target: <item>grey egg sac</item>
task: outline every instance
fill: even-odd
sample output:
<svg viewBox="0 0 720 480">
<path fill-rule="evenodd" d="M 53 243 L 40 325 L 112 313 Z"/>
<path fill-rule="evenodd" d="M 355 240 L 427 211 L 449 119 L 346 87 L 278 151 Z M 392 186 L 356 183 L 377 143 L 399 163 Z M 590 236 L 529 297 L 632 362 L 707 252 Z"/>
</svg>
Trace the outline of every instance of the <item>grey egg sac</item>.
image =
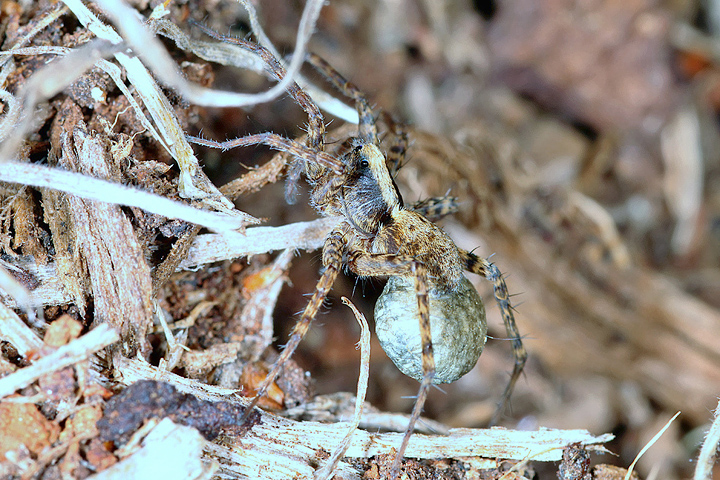
<svg viewBox="0 0 720 480">
<path fill-rule="evenodd" d="M 467 278 L 463 277 L 457 287 L 449 292 L 434 288 L 429 288 L 429 295 L 431 332 L 436 372 L 432 383 L 450 383 L 456 381 L 474 367 L 486 343 L 487 325 L 485 311 L 481 298 Z M 385 287 L 375 306 L 376 333 L 383 349 L 399 369 L 406 375 L 420 381 L 423 377 L 421 354 L 422 349 L 420 332 L 417 294 L 414 277 L 393 276 L 389 278 Z"/>
</svg>

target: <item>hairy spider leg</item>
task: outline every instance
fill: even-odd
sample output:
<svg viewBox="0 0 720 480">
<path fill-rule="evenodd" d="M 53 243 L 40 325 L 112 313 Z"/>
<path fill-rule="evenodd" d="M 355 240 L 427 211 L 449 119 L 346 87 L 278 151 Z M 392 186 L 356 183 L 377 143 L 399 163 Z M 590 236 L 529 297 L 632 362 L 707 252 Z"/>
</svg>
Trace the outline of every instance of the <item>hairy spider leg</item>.
<svg viewBox="0 0 720 480">
<path fill-rule="evenodd" d="M 392 254 L 378 254 L 357 253 L 349 255 L 348 267 L 357 274 L 364 276 L 373 276 L 414 275 L 418 301 L 419 323 L 421 335 L 423 377 L 416 401 L 400 447 L 393 462 L 390 477 L 394 479 L 398 476 L 400 465 L 416 423 L 420 416 L 435 374 L 435 363 L 432 344 L 429 314 L 428 283 L 427 273 L 423 264 L 412 257 Z M 310 53 L 308 60 L 316 69 L 328 79 L 333 86 L 355 101 L 359 117 L 359 135 L 364 142 L 379 145 L 374 115 L 364 94 L 323 59 Z M 385 166 L 391 179 L 403 163 L 408 143 L 407 132 L 386 113 L 384 120 L 391 130 L 395 140 L 385 159 Z M 457 207 L 456 199 L 449 197 L 441 197 L 436 199 L 430 199 L 417 205 L 418 213 L 437 218 L 456 211 Z M 391 180 L 401 206 L 401 196 L 393 180 Z M 408 273 L 407 265 L 411 266 Z"/>
<path fill-rule="evenodd" d="M 324 145 L 325 127 L 323 116 L 315 102 L 311 98 L 296 82 L 290 82 L 286 90 L 301 108 L 308 114 L 307 147 L 322 149 Z M 191 22 L 209 36 L 222 42 L 238 46 L 258 56 L 265 65 L 266 71 L 278 81 L 282 80 L 286 75 L 286 69 L 268 49 L 261 45 L 250 41 L 235 37 L 221 34 L 197 22 Z"/>
<path fill-rule="evenodd" d="M 399 170 L 404 164 L 405 158 L 409 143 L 407 131 L 402 124 L 398 122 L 389 113 L 382 111 L 382 118 L 393 136 L 392 142 L 387 150 L 386 161 L 386 165 L 391 176 L 394 178 Z"/>
<path fill-rule="evenodd" d="M 292 156 L 295 160 L 291 163 L 289 183 L 295 184 L 303 170 L 309 177 L 320 177 L 326 168 L 341 176 L 345 167 L 342 162 L 323 151 L 325 130 L 324 119 L 313 100 L 293 81 L 288 87 L 288 91 L 308 115 L 309 120 L 306 144 L 302 144 L 273 133 L 263 133 L 246 136 L 223 142 L 218 142 L 195 137 L 189 137 L 193 143 L 226 150 L 237 147 L 264 144 Z M 318 281 L 315 291 L 300 319 L 297 323 L 285 348 L 258 389 L 246 410 L 242 420 L 246 420 L 268 388 L 277 378 L 283 366 L 291 356 L 304 336 L 333 284 L 342 265 L 342 254 L 345 242 L 346 231 L 334 231 L 327 237 L 323 250 L 323 264 L 325 269 Z M 279 80 L 285 76 L 286 70 L 267 49 L 254 43 L 220 34 L 204 27 L 198 26 L 208 35 L 220 41 L 237 45 L 258 55 L 264 62 L 269 73 Z"/>
<path fill-rule="evenodd" d="M 512 310 L 507 286 L 503 277 L 497 266 L 487 260 L 467 251 L 459 249 L 460 255 L 468 271 L 482 276 L 493 283 L 494 295 L 502 316 L 508 337 L 511 339 L 514 359 L 514 367 L 509 381 L 498 404 L 490 423 L 490 425 L 496 424 L 510 398 L 515 385 L 522 372 L 528 356 L 523 344 Z"/>
<path fill-rule="evenodd" d="M 415 203 L 409 206 L 409 209 L 414 211 L 420 214 L 429 220 L 435 222 L 451 214 L 457 213 L 459 205 L 456 197 L 448 196 L 444 196 L 440 197 L 432 197 Z"/>
<path fill-rule="evenodd" d="M 304 337 L 333 285 L 342 266 L 342 258 L 346 242 L 347 228 L 342 229 L 342 227 L 333 231 L 325 241 L 322 254 L 323 272 L 317 283 L 315 290 L 300 319 L 295 325 L 289 339 L 282 352 L 257 390 L 255 395 L 246 409 L 241 420 L 243 424 L 257 405 L 261 397 L 265 395 L 269 387 L 278 377 L 283 367 L 288 361 Z"/>
<path fill-rule="evenodd" d="M 357 86 L 345 79 L 339 72 L 323 59 L 317 55 L 309 52 L 307 56 L 307 61 L 333 85 L 337 89 L 342 93 L 355 101 L 357 111 L 359 118 L 359 136 L 364 142 L 379 146 L 379 141 L 373 111 L 364 95 Z"/>
<path fill-rule="evenodd" d="M 296 82 L 292 82 L 287 86 L 287 91 L 308 116 L 306 146 L 312 149 L 320 151 L 324 150 L 325 132 L 325 125 L 323 116 L 315 102 L 311 98 Z M 238 46 L 258 56 L 263 62 L 268 73 L 279 81 L 286 76 L 286 69 L 268 49 L 259 44 L 238 38 L 221 34 L 197 22 L 192 22 L 207 35 L 217 40 Z M 286 202 L 294 205 L 297 194 L 297 185 L 303 172 L 307 172 L 308 177 L 315 178 L 322 174 L 317 165 L 293 154 L 292 158 L 284 157 L 285 161 L 289 163 L 285 191 Z M 321 167 L 331 168 L 338 174 L 338 169 L 319 162 Z"/>
<path fill-rule="evenodd" d="M 342 174 L 344 170 L 344 165 L 337 159 L 331 155 L 323 151 L 314 151 L 302 144 L 273 133 L 266 132 L 264 133 L 254 134 L 222 142 L 215 141 L 193 136 L 187 136 L 188 140 L 196 144 L 224 150 L 228 150 L 237 147 L 264 144 L 274 149 L 288 153 L 309 163 L 313 163 L 332 170 L 338 174 Z"/>
<path fill-rule="evenodd" d="M 308 116 L 308 122 L 307 143 L 308 147 L 322 149 L 325 141 L 325 122 L 319 108 L 306 92 L 295 82 L 291 82 L 287 87 L 287 91 Z M 256 55 L 265 63 L 265 70 L 278 81 L 283 80 L 287 72 L 283 66 L 268 49 L 256 43 L 244 39 L 221 34 L 197 22 L 192 22 L 208 36 L 218 41 L 235 45 Z"/>
<path fill-rule="evenodd" d="M 348 267 L 355 273 L 362 276 L 387 276 L 410 275 L 414 277 L 416 290 L 419 316 L 419 323 L 421 335 L 423 376 L 413 410 L 401 444 L 391 467 L 390 478 L 394 480 L 398 476 L 401 462 L 410 439 L 414 431 L 414 427 L 420 416 L 435 374 L 435 363 L 432 343 L 428 293 L 428 281 L 426 269 L 423 264 L 414 258 L 409 256 L 390 254 L 372 254 L 360 252 L 349 252 Z"/>
<path fill-rule="evenodd" d="M 435 371 L 429 320 L 428 277 L 423 264 L 412 257 L 388 254 L 371 254 L 360 252 L 351 257 L 359 274 L 374 275 L 413 275 L 417 293 L 422 345 L 423 378 L 410 423 L 392 467 L 392 477 L 397 476 L 402 458 L 415 424 L 421 413 Z M 303 145 L 271 133 L 253 135 L 221 143 L 196 139 L 196 143 L 221 148 L 227 148 L 262 143 L 295 156 L 294 164 L 303 163 L 302 168 L 291 166 L 291 182 L 304 171 L 308 177 L 318 179 L 324 175 L 323 169 L 327 168 L 342 176 L 344 169 L 343 163 L 323 152 L 324 126 L 321 114 L 314 103 L 294 82 L 288 91 L 308 114 L 309 119 L 307 144 Z M 260 397 L 277 377 L 284 363 L 288 360 L 307 331 L 342 266 L 342 254 L 352 228 L 348 222 L 341 229 L 334 231 L 326 241 L 323 251 L 323 263 L 325 268 L 312 297 L 296 326 L 288 343 L 247 410 L 245 417 L 251 412 Z M 459 251 L 468 270 L 484 276 L 494 283 L 496 300 L 500 306 L 509 336 L 513 339 L 513 348 L 516 360 L 514 371 L 499 406 L 497 415 L 507 401 L 525 362 L 526 355 L 512 313 L 504 280 L 494 265 L 467 252 Z M 375 145 L 379 143 L 373 113 L 363 94 L 321 58 L 309 54 L 308 61 L 327 77 L 333 85 L 355 101 L 359 116 L 359 133 L 364 142 Z M 212 37 L 242 46 L 258 54 L 265 62 L 272 75 L 279 79 L 285 75 L 285 70 L 269 51 L 253 43 L 221 35 L 205 30 Z M 394 173 L 401 167 L 407 145 L 407 136 L 402 130 L 392 126 L 391 120 L 386 122 L 398 140 L 385 163 L 386 168 Z M 453 199 L 443 199 L 433 202 L 421 202 L 417 207 L 417 211 L 430 217 L 442 216 L 456 209 Z M 341 177 L 328 180 L 323 190 L 331 197 Z"/>
</svg>

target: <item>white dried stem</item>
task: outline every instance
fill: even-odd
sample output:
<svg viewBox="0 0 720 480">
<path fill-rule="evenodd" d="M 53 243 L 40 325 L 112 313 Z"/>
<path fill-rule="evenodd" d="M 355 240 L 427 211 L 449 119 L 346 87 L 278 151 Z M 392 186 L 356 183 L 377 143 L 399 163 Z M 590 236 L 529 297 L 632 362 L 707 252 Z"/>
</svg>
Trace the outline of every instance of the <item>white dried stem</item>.
<svg viewBox="0 0 720 480">
<path fill-rule="evenodd" d="M 163 381 L 171 384 L 181 392 L 192 394 L 201 400 L 216 401 L 236 400 L 239 390 L 211 385 L 203 384 L 195 380 L 183 377 L 165 370 L 159 369 L 140 359 L 131 359 L 118 355 L 113 360 L 113 365 L 115 368 L 115 379 L 119 382 L 128 386 L 141 380 L 152 380 Z"/>
<path fill-rule="evenodd" d="M 0 181 L 54 189 L 88 199 L 114 204 L 137 207 L 149 212 L 171 218 L 179 219 L 203 226 L 217 232 L 228 232 L 241 229 L 248 223 L 257 223 L 256 219 L 241 212 L 231 215 L 200 210 L 179 202 L 173 201 L 161 196 L 137 189 L 76 173 L 37 164 L 29 164 L 12 161 L 0 164 Z"/>
<path fill-rule="evenodd" d="M 136 100 L 128 87 L 123 80 L 121 69 L 116 65 L 106 60 L 102 60 L 97 63 L 97 67 L 103 70 L 114 82 L 118 88 L 127 99 L 137 118 L 148 132 L 165 148 L 169 150 L 162 137 L 157 131 L 151 121 L 147 118 L 140 105 Z"/>
<path fill-rule="evenodd" d="M 189 329 L 194 325 L 198 318 L 205 315 L 210 309 L 218 305 L 218 302 L 212 301 L 202 301 L 197 304 L 185 318 L 172 322 L 165 322 L 170 330 L 183 329 Z M 165 332 L 165 325 L 156 326 L 156 325 L 149 330 L 151 333 Z M 161 308 L 159 312 L 163 312 L 163 316 L 165 315 Z"/>
<path fill-rule="evenodd" d="M 288 418 L 308 420 L 324 423 L 332 423 L 345 421 L 353 416 L 356 397 L 346 392 L 339 392 L 334 394 L 320 395 L 301 405 L 286 410 L 283 415 Z M 384 431 L 405 432 L 410 418 L 410 414 L 382 412 L 368 403 L 364 407 L 359 427 L 371 431 L 380 430 Z M 426 418 L 421 417 L 415 427 L 415 433 L 441 434 L 445 435 L 449 433 L 449 427 L 439 422 Z"/>
<path fill-rule="evenodd" d="M 20 355 L 26 358 L 28 353 L 32 351 L 39 351 L 44 344 L 42 340 L 10 309 L 2 303 L 0 303 L 0 339 L 9 343 L 17 350 Z"/>
<path fill-rule="evenodd" d="M 265 63 L 260 56 L 233 44 L 223 42 L 207 41 L 188 37 L 177 25 L 166 19 L 153 20 L 152 25 L 157 33 L 167 37 L 174 41 L 181 50 L 188 51 L 207 61 L 250 70 L 275 80 L 265 69 Z M 359 118 L 356 109 L 346 104 L 319 88 L 308 82 L 301 74 L 295 75 L 295 81 L 308 93 L 321 109 L 349 123 L 358 124 Z M 266 43 L 260 43 L 270 50 L 283 65 L 282 59 L 270 42 Z"/>
<path fill-rule="evenodd" d="M 4 142 L 10 133 L 13 133 L 17 128 L 16 123 L 19 115 L 20 107 L 20 102 L 14 95 L 3 89 L 0 89 L 0 99 L 5 105 L 4 109 L 5 113 L 0 120 L 0 142 Z M 0 71 L 0 85 L 5 85 L 8 77 L 15 69 L 15 64 L 11 57 L 4 62 Z M 0 152 L 0 161 L 4 158 Z"/>
<path fill-rule="evenodd" d="M 101 324 L 90 332 L 47 355 L 37 360 L 31 365 L 6 376 L 0 379 L 0 398 L 3 398 L 31 384 L 42 376 L 86 360 L 94 353 L 119 340 L 118 333 L 107 324 Z"/>
<path fill-rule="evenodd" d="M 56 260 L 67 270 L 66 282 L 75 293 L 74 303 L 82 306 L 85 300 L 82 285 L 89 285 L 92 291 L 95 319 L 116 326 L 125 341 L 132 337 L 144 341 L 152 316 L 152 290 L 150 268 L 145 259 L 143 247 L 139 243 L 132 224 L 119 206 L 85 199 L 70 194 L 66 196 L 66 207 L 58 207 L 50 226 L 56 247 L 68 244 L 74 245 L 75 258 L 58 253 Z M 62 142 L 62 153 L 58 159 L 58 166 L 103 178 L 111 178 L 113 174 L 110 157 L 101 138 L 88 133 L 83 123 L 74 127 L 72 136 L 65 136 Z M 44 196 L 46 204 L 58 204 L 55 194 Z M 64 227 L 58 228 L 59 219 L 65 215 Z"/>
<path fill-rule="evenodd" d="M 22 37 L 6 52 L 0 52 L 0 62 L 2 65 L 2 73 L 0 73 L 0 84 L 4 85 L 8 75 L 14 70 L 14 63 L 11 56 L 17 53 L 21 54 L 22 47 L 31 41 L 32 38 L 51 24 L 58 18 L 67 12 L 67 7 L 58 4 L 43 17 L 39 19 L 27 33 Z M 8 105 L 0 125 L 0 141 L 5 140 L 9 133 L 26 132 L 22 126 L 18 129 L 17 122 L 20 112 L 20 103 L 15 96 L 4 90 L 0 90 L 0 99 Z M 23 135 L 17 135 L 17 140 L 13 143 L 13 147 L 17 146 Z M 0 161 L 12 157 L 12 155 L 0 155 Z M 14 151 L 14 147 L 7 150 L 3 149 L 4 152 Z M 47 53 L 51 53 L 49 49 Z"/>
<path fill-rule="evenodd" d="M 78 50 L 66 47 L 58 46 L 30 46 L 32 47 L 16 48 L 5 51 L 0 51 L 0 58 L 5 57 L 9 57 L 13 55 L 25 56 L 48 55 L 58 55 L 65 56 L 72 52 Z"/>
<path fill-rule="evenodd" d="M 361 337 L 358 344 L 361 350 L 361 355 L 360 370 L 358 380 L 354 415 L 352 420 L 349 425 L 347 433 L 343 439 L 334 450 L 331 455 L 325 463 L 315 474 L 315 480 L 324 480 L 330 478 L 337 465 L 347 450 L 354 434 L 360 424 L 369 380 L 370 348 L 370 330 L 364 315 L 360 313 L 348 298 L 342 296 L 342 301 L 351 308 L 356 319 L 361 328 Z"/>
<path fill-rule="evenodd" d="M 301 16 L 296 39 L 296 49 L 289 64 L 286 77 L 266 92 L 255 94 L 244 94 L 208 89 L 188 82 L 177 72 L 177 66 L 159 41 L 143 23 L 137 11 L 118 0 L 97 0 L 98 5 L 115 23 L 122 33 L 122 37 L 147 64 L 153 66 L 153 70 L 163 83 L 174 89 L 192 103 L 208 106 L 248 106 L 269 101 L 284 93 L 304 61 L 307 43 L 311 35 L 323 4 L 325 0 L 308 0 Z M 115 31 L 106 26 L 100 29 L 96 23 L 85 23 L 85 16 L 80 20 L 97 35 L 118 44 L 122 39 Z M 64 2 L 75 12 L 78 8 L 79 0 L 68 0 Z"/>
<path fill-rule="evenodd" d="M 180 268 L 189 268 L 213 262 L 292 248 L 293 249 L 314 250 L 320 248 L 328 234 L 340 221 L 340 217 L 330 217 L 308 222 L 299 222 L 278 227 L 254 227 L 246 229 L 244 235 L 231 232 L 220 234 L 211 234 L 199 235 L 195 240 L 189 250 L 187 258 L 180 264 Z"/>
<path fill-rule="evenodd" d="M 73 54 L 42 69 L 31 77 L 23 88 L 22 99 L 23 109 L 10 110 L 16 117 L 25 115 L 10 140 L 5 142 L 0 156 L 3 161 L 13 158 L 19 144 L 32 125 L 33 113 L 36 105 L 59 92 L 71 83 L 105 56 L 113 54 L 120 64 L 125 68 L 129 81 L 134 85 L 162 135 L 158 141 L 165 146 L 181 167 L 181 179 L 180 188 L 181 194 L 191 198 L 204 198 L 211 195 L 213 207 L 230 211 L 233 206 L 203 177 L 198 163 L 170 106 L 169 102 L 146 69 L 138 59 L 117 50 L 123 40 L 112 28 L 104 24 L 79 0 L 68 0 L 65 4 L 69 7 L 81 22 L 101 40 L 95 40 L 74 50 Z M 7 116 L 2 126 L 14 125 L 17 119 Z M 202 184 L 200 189 L 196 184 L 199 180 Z"/>
<path fill-rule="evenodd" d="M 296 79 L 298 84 L 317 102 L 320 107 L 339 118 L 351 123 L 359 124 L 359 117 L 356 109 L 346 105 L 325 92 L 311 84 L 303 77 L 296 72 Z M 275 47 L 265 33 L 258 19 L 257 13 L 253 5 L 247 0 L 238 0 L 245 8 L 248 14 L 252 30 L 259 44 L 266 48 L 290 71 L 288 67 Z"/>
<path fill-rule="evenodd" d="M 10 272 L 11 270 L 21 274 L 25 274 L 22 270 L 6 261 L 0 260 L 0 289 L 8 293 L 18 307 L 24 309 L 26 314 L 31 321 L 36 321 L 35 314 L 32 305 L 31 295 L 28 289 L 17 280 Z"/>
<path fill-rule="evenodd" d="M 22 269 L 39 283 L 38 287 L 29 292 L 29 301 L 28 305 L 31 307 L 40 307 L 44 305 L 60 305 L 72 302 L 72 295 L 66 291 L 58 274 L 56 263 L 51 263 L 44 265 L 36 263 L 34 259 L 28 258 L 15 258 L 13 264 Z M 16 303 L 16 298 L 9 292 L 4 292 L 0 289 L 0 300 L 7 306 L 11 308 L 20 308 L 24 305 Z"/>
<path fill-rule="evenodd" d="M 3 119 L 0 136 L 4 140 L 0 152 L 0 162 L 5 162 L 13 159 L 20 144 L 32 127 L 37 104 L 55 95 L 71 84 L 81 75 L 102 58 L 111 54 L 118 48 L 104 41 L 94 40 L 74 49 L 68 49 L 64 58 L 55 61 L 34 73 L 23 86 L 19 99 L 14 99 Z M 13 68 L 13 62 L 8 61 L 4 67 Z M 7 55 L 9 51 L 1 53 Z"/>
<path fill-rule="evenodd" d="M 32 38 L 43 30 L 57 19 L 67 12 L 67 8 L 65 5 L 57 4 L 51 10 L 47 12 L 45 16 L 37 20 L 32 27 L 23 37 L 19 38 L 15 44 L 13 44 L 9 51 L 11 53 L 30 42 Z"/>
<path fill-rule="evenodd" d="M 158 301 L 154 299 L 153 303 L 154 309 L 154 318 L 159 322 L 167 343 L 167 350 L 162 367 L 167 370 L 173 370 L 181 360 L 183 354 L 187 348 L 183 341 L 187 339 L 187 330 L 180 331 L 177 337 L 172 333 L 165 314 Z"/>
<path fill-rule="evenodd" d="M 248 343 L 244 356 L 253 362 L 258 361 L 267 348 L 272 344 L 274 331 L 273 326 L 273 315 L 279 294 L 286 280 L 285 274 L 289 269 L 294 252 L 294 248 L 288 248 L 279 254 L 270 266 L 266 267 L 264 275 L 264 286 L 250 292 L 250 296 L 242 310 L 240 320 L 240 325 L 259 325 L 260 329 L 257 335 L 253 336 L 255 340 Z M 249 335 L 246 340 L 250 339 Z"/>
<path fill-rule="evenodd" d="M 652 447 L 662 435 L 670 426 L 676 418 L 681 414 L 679 410 L 656 434 L 641 450 L 637 455 L 629 467 L 623 480 L 631 480 L 633 472 L 635 466 L 639 460 L 650 447 Z"/>
<path fill-rule="evenodd" d="M 232 231 L 221 234 L 207 234 L 198 236 L 188 251 L 188 256 L 180 265 L 178 270 L 193 268 L 217 261 L 238 258 L 280 250 L 315 250 L 321 247 L 328 234 L 340 221 L 340 217 L 328 217 L 309 222 L 300 222 L 278 227 L 250 227 L 242 234 Z M 33 164 L 0 164 L 0 181 L 9 181 L 3 175 L 7 166 L 15 165 L 31 168 L 37 167 L 80 178 L 96 185 L 98 191 L 86 195 L 81 188 L 58 185 L 52 185 L 62 191 L 71 192 L 75 195 L 87 198 L 105 200 L 98 196 L 115 186 L 119 187 L 117 203 L 145 208 L 146 203 L 155 208 L 155 213 L 196 223 L 218 230 L 220 225 L 227 227 L 237 226 L 228 222 L 237 220 L 220 214 L 196 210 L 182 204 L 177 204 L 193 215 L 172 215 L 166 210 L 157 211 L 162 203 L 175 203 L 165 198 L 96 179 L 68 172 L 35 165 Z M 39 282 L 39 286 L 30 292 L 30 302 L 31 306 L 57 305 L 71 302 L 73 297 L 68 293 L 59 278 L 55 262 L 42 266 L 32 261 L 17 259 L 13 263 L 24 270 Z M 7 305 L 14 308 L 18 306 L 14 299 L 0 290 L 0 299 Z M 132 195 L 126 194 L 128 190 L 147 196 L 141 205 L 132 202 Z M 52 186 L 48 181 L 38 186 Z"/>
</svg>

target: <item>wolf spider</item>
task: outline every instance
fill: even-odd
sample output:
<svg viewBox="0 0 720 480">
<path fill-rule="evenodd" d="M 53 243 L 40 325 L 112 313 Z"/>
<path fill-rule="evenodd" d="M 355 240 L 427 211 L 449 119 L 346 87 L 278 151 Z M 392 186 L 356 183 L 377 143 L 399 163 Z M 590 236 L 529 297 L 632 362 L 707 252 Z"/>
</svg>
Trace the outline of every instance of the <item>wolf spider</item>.
<svg viewBox="0 0 720 480">
<path fill-rule="evenodd" d="M 279 373 L 309 329 L 343 265 L 360 277 L 389 277 L 375 308 L 376 332 L 384 350 L 403 373 L 421 382 L 415 406 L 392 469 L 393 478 L 397 475 L 402 457 L 431 385 L 435 383 L 450 383 L 460 378 L 475 365 L 485 344 L 487 327 L 483 304 L 475 289 L 463 274 L 464 270 L 481 275 L 493 283 L 495 296 L 516 358 L 513 371 L 493 419 L 494 423 L 510 396 L 527 358 L 513 314 L 505 281 L 494 264 L 456 246 L 447 234 L 431 221 L 455 210 L 454 199 L 443 196 L 406 207 L 393 177 L 402 164 L 407 144 L 407 135 L 387 114 L 382 117 L 396 139 L 385 156 L 381 151 L 375 116 L 363 94 L 321 58 L 309 53 L 307 61 L 335 87 L 355 102 L 359 118 L 358 136 L 347 139 L 333 156 L 324 150 L 325 126 L 322 115 L 313 100 L 293 81 L 287 91 L 309 116 L 305 144 L 271 133 L 261 133 L 221 142 L 192 137 L 194 143 L 225 150 L 241 146 L 264 144 L 290 155 L 285 196 L 291 199 L 300 176 L 304 175 L 310 186 L 310 202 L 320 215 L 342 217 L 340 224 L 328 234 L 322 250 L 323 270 L 314 292 L 282 353 L 257 391 L 247 411 L 252 411 Z M 285 69 L 267 49 L 252 42 L 222 35 L 200 26 L 210 36 L 218 40 L 235 44 L 259 55 L 265 62 L 267 71 L 278 80 L 284 77 Z"/>
</svg>

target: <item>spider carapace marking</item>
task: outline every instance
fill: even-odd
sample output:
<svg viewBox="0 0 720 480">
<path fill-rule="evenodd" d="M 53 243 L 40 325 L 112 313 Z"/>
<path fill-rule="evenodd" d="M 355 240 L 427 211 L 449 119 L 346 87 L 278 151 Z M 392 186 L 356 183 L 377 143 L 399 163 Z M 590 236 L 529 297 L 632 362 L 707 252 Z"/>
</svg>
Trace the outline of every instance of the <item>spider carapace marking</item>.
<svg viewBox="0 0 720 480">
<path fill-rule="evenodd" d="M 342 217 L 340 223 L 326 238 L 322 251 L 323 270 L 314 292 L 283 351 L 251 402 L 249 413 L 277 376 L 307 331 L 343 266 L 363 277 L 388 277 L 388 282 L 375 307 L 376 331 L 382 346 L 401 371 L 422 382 L 410 421 L 391 471 L 391 477 L 397 477 L 401 460 L 432 383 L 447 383 L 457 380 L 474 366 L 485 344 L 487 330 L 484 307 L 476 291 L 464 275 L 465 270 L 481 275 L 491 281 L 515 357 L 514 368 L 493 419 L 494 423 L 510 396 L 527 358 L 514 318 L 505 281 L 495 265 L 456 246 L 447 234 L 431 221 L 455 210 L 454 198 L 444 197 L 405 206 L 393 176 L 402 164 L 408 142 L 405 131 L 387 115 L 381 117 L 395 139 L 386 156 L 380 151 L 375 117 L 363 94 L 319 57 L 309 54 L 307 60 L 337 88 L 355 101 L 360 120 L 357 138 L 348 138 L 332 155 L 324 151 L 324 122 L 317 106 L 296 83 L 287 90 L 309 116 L 308 131 L 304 144 L 270 133 L 257 134 L 220 143 L 192 137 L 195 143 L 225 149 L 263 143 L 288 155 L 288 176 L 286 194 L 294 192 L 300 175 L 304 175 L 310 186 L 310 202 L 321 215 Z M 242 47 L 260 56 L 270 74 L 280 80 L 286 71 L 270 52 L 255 43 L 225 36 L 203 29 L 210 36 Z"/>
</svg>

